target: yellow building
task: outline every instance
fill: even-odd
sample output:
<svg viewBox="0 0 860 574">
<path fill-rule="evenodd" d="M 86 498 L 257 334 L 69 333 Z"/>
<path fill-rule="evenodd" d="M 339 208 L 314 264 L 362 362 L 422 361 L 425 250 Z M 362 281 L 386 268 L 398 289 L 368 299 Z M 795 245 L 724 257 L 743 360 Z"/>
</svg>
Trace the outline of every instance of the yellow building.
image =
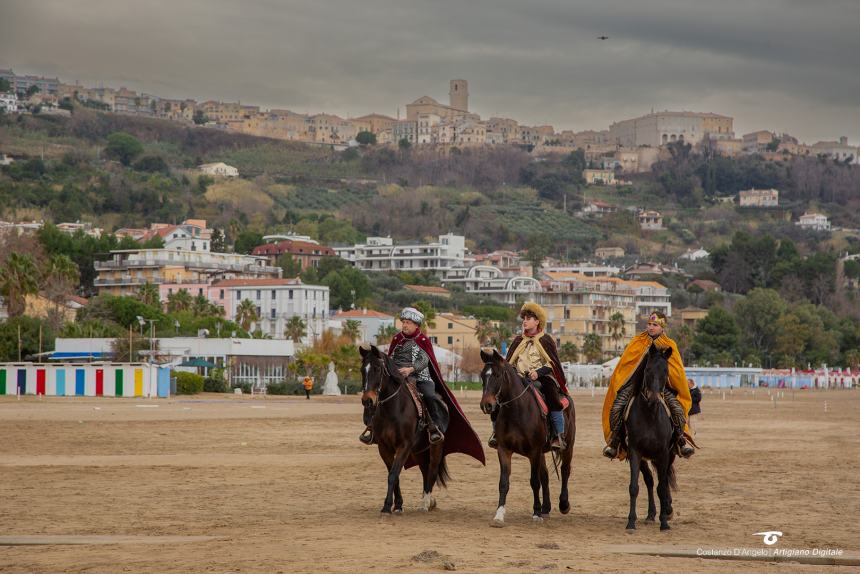
<svg viewBox="0 0 860 574">
<path fill-rule="evenodd" d="M 612 298 L 603 296 L 599 291 L 595 291 L 586 296 L 587 302 L 577 304 L 545 305 L 548 315 L 547 332 L 555 338 L 558 346 L 571 342 L 581 351 L 586 334 L 595 334 L 600 337 L 601 347 L 606 357 L 617 356 L 636 333 L 635 297 L 632 293 L 620 300 L 616 292 Z M 620 315 L 620 319 L 613 318 L 616 314 Z"/>
<path fill-rule="evenodd" d="M 478 340 L 477 333 L 478 321 L 477 319 L 449 313 L 440 313 L 435 318 L 433 327 L 425 325 L 424 330 L 434 345 L 462 356 L 464 349 L 480 349 L 482 343 Z M 398 329 L 402 326 L 399 317 L 395 322 Z"/>
<path fill-rule="evenodd" d="M 367 131 L 377 135 L 392 128 L 397 121 L 396 119 L 380 114 L 371 114 L 355 118 L 350 120 L 358 132 Z"/>
</svg>

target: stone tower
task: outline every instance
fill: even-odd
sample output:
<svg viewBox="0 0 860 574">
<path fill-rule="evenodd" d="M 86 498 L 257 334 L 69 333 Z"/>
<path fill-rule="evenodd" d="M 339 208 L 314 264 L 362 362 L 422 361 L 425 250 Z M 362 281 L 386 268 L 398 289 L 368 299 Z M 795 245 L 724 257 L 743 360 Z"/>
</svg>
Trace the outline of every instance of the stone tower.
<svg viewBox="0 0 860 574">
<path fill-rule="evenodd" d="M 450 80 L 449 103 L 452 108 L 464 111 L 468 111 L 468 81 L 460 79 Z"/>
</svg>

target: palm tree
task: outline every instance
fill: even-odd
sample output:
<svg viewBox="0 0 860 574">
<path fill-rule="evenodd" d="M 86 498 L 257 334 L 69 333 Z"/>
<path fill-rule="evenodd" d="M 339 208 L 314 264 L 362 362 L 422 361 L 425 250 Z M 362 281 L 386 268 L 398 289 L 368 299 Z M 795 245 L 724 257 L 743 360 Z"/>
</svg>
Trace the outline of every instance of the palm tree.
<svg viewBox="0 0 860 574">
<path fill-rule="evenodd" d="M 292 316 L 287 322 L 285 328 L 285 335 L 296 344 L 300 343 L 306 332 L 306 325 L 303 319 L 299 316 Z"/>
<path fill-rule="evenodd" d="M 623 314 L 620 312 L 616 312 L 610 316 L 608 325 L 610 332 L 610 336 L 613 341 L 616 352 L 618 351 L 619 343 L 626 335 L 626 328 Z"/>
<path fill-rule="evenodd" d="M 210 314 L 212 305 L 208 299 L 202 294 L 198 294 L 193 300 L 192 305 L 192 310 L 195 315 L 200 316 L 205 316 Z"/>
<path fill-rule="evenodd" d="M 168 295 L 168 303 L 167 301 L 168 312 L 172 313 L 190 310 L 194 301 L 188 290 L 183 288 L 177 292 Z"/>
<path fill-rule="evenodd" d="M 388 344 L 397 333 L 398 331 L 394 324 L 390 324 L 386 325 L 381 325 L 376 335 L 376 344 L 379 345 L 384 344 Z"/>
<path fill-rule="evenodd" d="M 0 293 L 5 299 L 9 316 L 19 316 L 25 311 L 26 296 L 37 293 L 39 288 L 39 271 L 33 258 L 30 254 L 11 252 L 6 259 L 5 266 L 0 269 Z"/>
<path fill-rule="evenodd" d="M 436 327 L 435 320 L 436 312 L 431 303 L 427 301 L 422 300 L 415 303 L 414 307 L 424 315 L 425 319 L 420 329 L 426 333 L 428 329 Z"/>
<path fill-rule="evenodd" d="M 236 313 L 236 320 L 245 331 L 250 331 L 252 325 L 260 319 L 256 306 L 250 299 L 244 299 L 238 305 Z"/>
<path fill-rule="evenodd" d="M 361 337 L 361 329 L 362 325 L 360 321 L 354 320 L 348 320 L 344 323 L 342 331 L 345 336 L 349 338 L 351 342 L 354 342 Z"/>
<path fill-rule="evenodd" d="M 503 323 L 499 323 L 494 329 L 490 338 L 492 346 L 499 348 L 501 347 L 503 342 L 511 339 L 513 335 L 513 332 L 511 328 Z"/>
<path fill-rule="evenodd" d="M 495 328 L 491 322 L 487 319 L 479 319 L 476 329 L 476 336 L 481 346 L 485 345 L 492 337 Z"/>
<path fill-rule="evenodd" d="M 71 286 L 76 287 L 80 277 L 80 273 L 77 265 L 69 256 L 62 254 L 57 254 L 52 257 L 48 263 L 46 271 L 46 279 L 63 282 Z"/>
<path fill-rule="evenodd" d="M 592 364 L 598 362 L 603 356 L 601 339 L 599 335 L 595 333 L 590 333 L 585 335 L 583 342 L 582 351 L 583 355 L 585 355 L 587 361 Z"/>
<path fill-rule="evenodd" d="M 137 297 L 140 301 L 147 305 L 154 306 L 158 306 L 160 301 L 159 289 L 156 285 L 148 281 L 147 281 L 138 288 Z"/>
<path fill-rule="evenodd" d="M 578 359 L 578 350 L 575 344 L 571 342 L 566 342 L 560 346 L 559 351 L 559 360 L 567 362 L 576 362 Z"/>
</svg>

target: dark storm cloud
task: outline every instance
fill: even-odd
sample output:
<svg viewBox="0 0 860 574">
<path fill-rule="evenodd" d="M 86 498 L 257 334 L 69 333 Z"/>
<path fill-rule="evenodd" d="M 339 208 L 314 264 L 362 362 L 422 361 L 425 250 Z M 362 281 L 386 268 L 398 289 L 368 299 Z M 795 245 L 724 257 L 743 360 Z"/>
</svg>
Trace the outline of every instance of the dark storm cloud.
<svg viewBox="0 0 860 574">
<path fill-rule="evenodd" d="M 860 33 L 860 2 L 849 0 L 723 0 L 716 2 L 685 0 L 600 1 L 543 0 L 527 2 L 507 0 L 309 0 L 228 2 L 224 0 L 114 1 L 3 0 L 0 10 L 0 66 L 14 66 L 18 71 L 55 74 L 67 81 L 123 86 L 168 97 L 216 98 L 309 112 L 326 111 L 352 116 L 374 111 L 393 115 L 409 101 L 426 94 L 446 103 L 449 78 L 469 79 L 472 109 L 483 115 L 506 115 L 527 123 L 550 123 L 559 128 L 604 128 L 612 121 L 658 109 L 689 109 L 734 115 L 738 132 L 767 128 L 790 132 L 809 141 L 846 135 L 860 141 Z M 605 42 L 595 39 L 603 33 L 611 37 Z"/>
</svg>

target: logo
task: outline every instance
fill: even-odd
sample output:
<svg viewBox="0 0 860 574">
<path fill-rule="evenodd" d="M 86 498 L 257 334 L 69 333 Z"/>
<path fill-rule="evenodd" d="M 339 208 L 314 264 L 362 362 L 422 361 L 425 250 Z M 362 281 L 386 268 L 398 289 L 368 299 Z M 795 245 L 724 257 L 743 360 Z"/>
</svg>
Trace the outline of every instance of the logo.
<svg viewBox="0 0 860 574">
<path fill-rule="evenodd" d="M 763 536 L 763 543 L 769 546 L 776 544 L 781 536 L 784 534 L 780 531 L 765 531 L 752 534 L 755 536 Z"/>
</svg>

